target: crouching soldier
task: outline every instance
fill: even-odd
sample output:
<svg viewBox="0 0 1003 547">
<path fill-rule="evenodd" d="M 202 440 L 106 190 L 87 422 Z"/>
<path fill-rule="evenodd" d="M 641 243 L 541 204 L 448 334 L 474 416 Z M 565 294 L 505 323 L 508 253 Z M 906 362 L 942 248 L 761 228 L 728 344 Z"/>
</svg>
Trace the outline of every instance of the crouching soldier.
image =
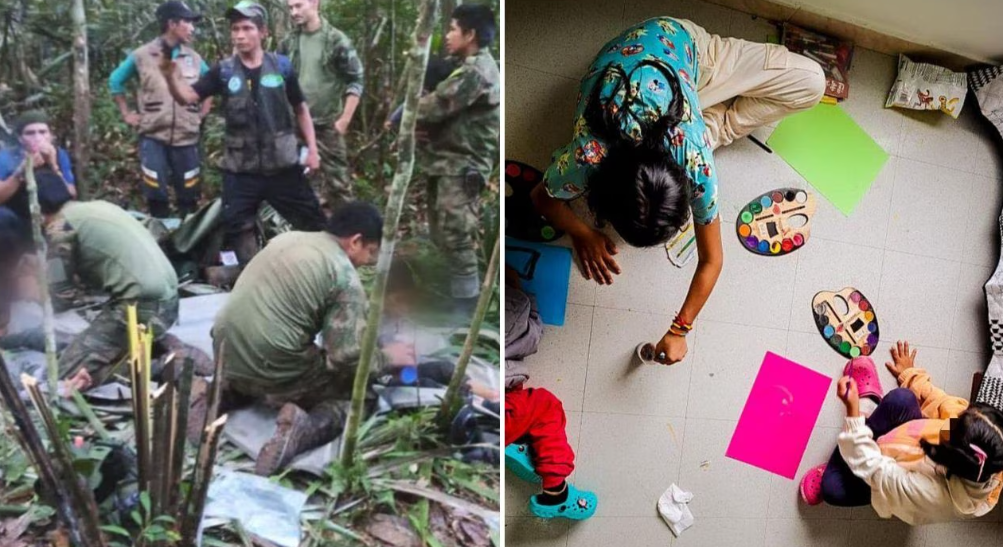
<svg viewBox="0 0 1003 547">
<path fill-rule="evenodd" d="M 350 202 L 335 211 L 323 232 L 290 232 L 277 236 L 247 265 L 215 322 L 212 333 L 215 353 L 224 359 L 224 407 L 236 401 L 263 400 L 268 404 L 281 407 L 274 436 L 264 446 L 257 457 L 256 474 L 269 476 L 288 464 L 297 455 L 333 440 L 342 431 L 346 417 L 343 405 L 336 402 L 350 400 L 367 314 L 367 297 L 355 268 L 375 262 L 382 237 L 382 218 L 378 210 L 368 203 Z M 414 364 L 412 352 L 399 343 L 377 353 L 377 370 L 391 364 Z M 314 343 L 319 332 L 322 336 L 322 348 Z"/>
</svg>

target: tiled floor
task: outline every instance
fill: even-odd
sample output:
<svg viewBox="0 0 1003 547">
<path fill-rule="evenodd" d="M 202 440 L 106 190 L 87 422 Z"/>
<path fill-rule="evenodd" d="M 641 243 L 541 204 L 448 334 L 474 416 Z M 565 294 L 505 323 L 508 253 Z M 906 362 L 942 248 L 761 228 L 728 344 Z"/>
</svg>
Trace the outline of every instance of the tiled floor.
<svg viewBox="0 0 1003 547">
<path fill-rule="evenodd" d="M 631 367 L 630 354 L 637 343 L 658 338 L 684 297 L 694 266 L 674 269 L 661 249 L 637 250 L 620 243 L 622 273 L 611 286 L 600 287 L 572 272 L 566 326 L 547 329 L 540 352 L 529 360 L 533 385 L 545 386 L 562 398 L 569 417 L 569 436 L 578 456 L 572 482 L 598 493 L 601 505 L 595 518 L 582 523 L 544 522 L 527 515 L 526 500 L 533 490 L 510 474 L 506 478 L 507 545 L 587 547 L 624 546 L 799 546 L 1001 544 L 1000 510 L 980 522 L 915 528 L 878 519 L 871 509 L 807 508 L 798 502 L 796 483 L 723 457 L 764 351 L 774 351 L 830 376 L 837 376 L 844 361 L 822 342 L 813 324 L 809 303 L 814 292 L 855 285 L 875 303 L 884 337 L 877 356 L 884 358 L 893 339 L 906 337 L 919 348 L 919 360 L 948 391 L 967 395 L 972 373 L 988 361 L 983 285 L 998 260 L 997 219 L 1002 201 L 996 137 L 978 115 L 973 99 L 957 121 L 937 113 L 916 113 L 882 108 L 896 68 L 895 58 L 858 48 L 851 75 L 851 97 L 842 107 L 893 156 L 853 215 L 846 218 L 822 198 L 809 245 L 788 257 L 764 259 L 744 251 L 728 230 L 741 205 L 762 191 L 783 186 L 805 186 L 805 182 L 776 155 L 767 155 L 746 139 L 718 152 L 726 264 L 720 283 L 700 318 L 685 362 L 671 368 Z M 545 168 L 551 152 L 569 139 L 578 79 L 598 48 L 625 26 L 657 14 L 689 18 L 714 32 L 763 42 L 773 29 L 767 22 L 715 5 L 689 0 L 508 0 L 506 14 L 506 156 Z M 696 525 L 676 540 L 655 514 L 655 499 L 672 481 L 693 492 Z M 839 401 L 830 396 L 821 415 L 800 470 L 821 462 L 832 451 L 843 414 Z M 883 386 L 892 387 L 895 381 L 882 369 Z"/>
</svg>

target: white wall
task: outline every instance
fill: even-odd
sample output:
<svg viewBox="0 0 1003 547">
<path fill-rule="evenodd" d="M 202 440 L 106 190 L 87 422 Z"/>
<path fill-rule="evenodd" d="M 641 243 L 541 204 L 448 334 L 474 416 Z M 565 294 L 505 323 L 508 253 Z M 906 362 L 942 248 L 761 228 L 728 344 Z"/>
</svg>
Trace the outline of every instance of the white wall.
<svg viewBox="0 0 1003 547">
<path fill-rule="evenodd" d="M 772 0 L 776 3 L 812 12 L 874 30 L 881 33 L 981 61 L 1003 60 L 1003 0 Z"/>
</svg>

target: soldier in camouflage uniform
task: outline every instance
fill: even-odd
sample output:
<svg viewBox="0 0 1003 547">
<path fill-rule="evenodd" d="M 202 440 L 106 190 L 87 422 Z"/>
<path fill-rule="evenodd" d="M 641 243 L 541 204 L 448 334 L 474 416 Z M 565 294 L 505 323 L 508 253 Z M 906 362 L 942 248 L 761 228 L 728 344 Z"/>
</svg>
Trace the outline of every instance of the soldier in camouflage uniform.
<svg viewBox="0 0 1003 547">
<path fill-rule="evenodd" d="M 382 237 L 382 219 L 378 209 L 367 203 L 351 202 L 336 210 L 323 233 L 287 232 L 276 237 L 246 266 L 223 310 L 218 314 L 212 332 L 215 353 L 225 355 L 225 407 L 236 401 L 261 400 L 273 406 L 281 406 L 275 435 L 265 444 L 257 458 L 256 473 L 267 477 L 288 464 L 296 455 L 333 440 L 343 428 L 345 415 L 341 401 L 350 400 L 355 371 L 360 353 L 360 342 L 366 326 L 367 297 L 355 268 L 374 263 Z M 378 353 L 378 370 L 390 363 L 409 364 L 414 362 L 403 347 L 387 347 L 387 356 Z M 318 348 L 314 339 L 321 333 L 324 346 Z"/>
<path fill-rule="evenodd" d="M 480 196 L 497 160 L 499 145 L 499 117 L 500 87 L 498 66 L 487 47 L 494 39 L 496 28 L 493 14 L 487 6 L 468 4 L 455 8 L 446 38 L 446 50 L 461 62 L 460 66 L 433 91 L 419 100 L 418 123 L 422 129 L 428 129 L 428 138 L 420 148 L 420 168 L 428 181 L 428 212 L 431 229 L 436 242 L 449 256 L 452 272 L 451 293 L 462 311 L 470 312 L 478 299 L 481 279 L 478 272 L 477 235 L 479 228 Z"/>
<path fill-rule="evenodd" d="M 322 172 L 314 179 L 327 212 L 352 199 L 353 191 L 349 170 L 345 138 L 363 91 L 363 65 L 350 39 L 319 14 L 319 0 L 287 0 L 289 12 L 295 28 L 280 44 L 278 51 L 290 59 L 299 77 L 301 86 L 310 106 L 316 138 L 322 161 Z"/>
<path fill-rule="evenodd" d="M 111 298 L 89 327 L 77 336 L 59 358 L 60 378 L 68 378 L 80 389 L 100 384 L 108 379 L 114 367 L 128 352 L 126 310 L 129 304 L 136 304 L 140 324 L 148 325 L 158 342 L 163 342 L 166 334 L 178 317 L 178 281 L 174 269 L 152 236 L 142 224 L 118 206 L 103 201 L 73 202 L 62 179 L 45 173 L 38 181 L 40 205 L 49 252 L 47 268 L 54 301 L 72 301 L 80 290 L 100 291 Z"/>
</svg>

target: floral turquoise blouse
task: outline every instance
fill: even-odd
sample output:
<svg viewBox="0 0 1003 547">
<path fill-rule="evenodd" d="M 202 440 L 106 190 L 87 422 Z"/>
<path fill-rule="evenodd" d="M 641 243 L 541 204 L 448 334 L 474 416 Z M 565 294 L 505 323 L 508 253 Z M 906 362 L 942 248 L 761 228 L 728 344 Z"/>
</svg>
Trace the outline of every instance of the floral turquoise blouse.
<svg viewBox="0 0 1003 547">
<path fill-rule="evenodd" d="M 581 83 L 574 125 L 574 138 L 569 144 L 557 150 L 543 178 L 548 192 L 554 198 L 565 200 L 577 198 L 587 190 L 589 177 L 606 155 L 609 145 L 592 133 L 584 117 L 586 106 L 596 84 L 603 79 L 599 98 L 604 108 L 611 110 L 623 140 L 639 143 L 644 139 L 652 124 L 666 112 L 673 99 L 673 87 L 667 80 L 674 73 L 683 96 L 681 122 L 667 131 L 661 142 L 664 151 L 683 167 L 693 183 L 691 206 L 694 221 L 699 224 L 710 224 L 717 216 L 717 176 L 713 156 L 697 96 L 698 65 L 693 38 L 675 19 L 660 17 L 640 23 L 606 44 L 591 65 Z M 624 74 L 628 85 L 623 85 Z"/>
</svg>

